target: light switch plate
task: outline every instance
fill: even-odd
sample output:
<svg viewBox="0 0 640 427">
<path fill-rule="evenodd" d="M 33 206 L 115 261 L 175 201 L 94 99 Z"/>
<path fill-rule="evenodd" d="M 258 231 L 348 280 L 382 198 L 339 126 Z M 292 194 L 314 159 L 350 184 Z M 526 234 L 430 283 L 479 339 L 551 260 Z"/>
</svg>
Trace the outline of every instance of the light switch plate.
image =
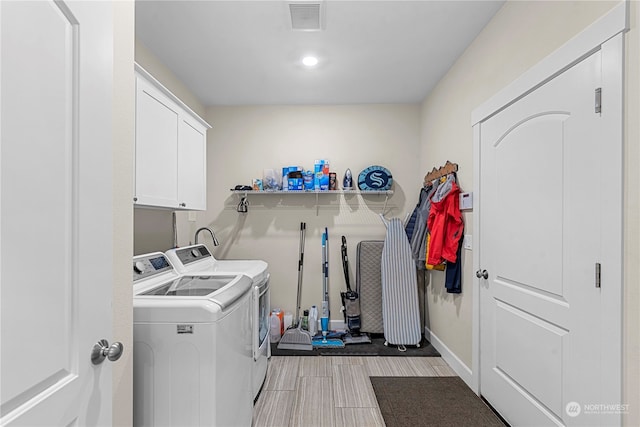
<svg viewBox="0 0 640 427">
<path fill-rule="evenodd" d="M 462 210 L 469 210 L 473 209 L 473 195 L 472 191 L 467 193 L 460 193 L 459 196 L 459 209 Z"/>
<path fill-rule="evenodd" d="M 472 235 L 470 234 L 465 234 L 464 236 L 463 245 L 464 249 L 468 250 L 472 250 L 472 244 L 473 246 L 472 239 Z"/>
<path fill-rule="evenodd" d="M 196 220 L 196 212 L 194 211 L 189 211 L 188 214 L 188 221 L 193 222 L 197 221 Z"/>
</svg>

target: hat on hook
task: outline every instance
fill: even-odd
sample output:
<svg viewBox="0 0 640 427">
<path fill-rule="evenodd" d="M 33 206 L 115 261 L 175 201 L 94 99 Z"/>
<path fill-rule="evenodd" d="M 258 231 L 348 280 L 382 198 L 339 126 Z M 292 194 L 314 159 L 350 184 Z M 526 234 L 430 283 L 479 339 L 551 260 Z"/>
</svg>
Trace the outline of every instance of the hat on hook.
<svg viewBox="0 0 640 427">
<path fill-rule="evenodd" d="M 365 191 L 385 191 L 391 188 L 393 181 L 391 172 L 387 169 L 381 166 L 373 165 L 360 172 L 358 179 L 358 189 Z"/>
</svg>

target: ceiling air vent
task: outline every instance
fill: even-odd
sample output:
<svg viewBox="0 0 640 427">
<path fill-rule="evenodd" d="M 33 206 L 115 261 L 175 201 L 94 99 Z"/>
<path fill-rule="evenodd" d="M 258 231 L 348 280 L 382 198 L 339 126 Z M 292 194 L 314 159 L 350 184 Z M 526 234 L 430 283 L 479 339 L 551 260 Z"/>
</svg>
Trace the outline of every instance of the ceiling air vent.
<svg viewBox="0 0 640 427">
<path fill-rule="evenodd" d="M 323 29 L 322 15 L 323 15 L 322 1 L 298 1 L 296 2 L 289 2 L 289 10 L 291 18 L 292 30 L 303 31 L 318 31 Z"/>
</svg>

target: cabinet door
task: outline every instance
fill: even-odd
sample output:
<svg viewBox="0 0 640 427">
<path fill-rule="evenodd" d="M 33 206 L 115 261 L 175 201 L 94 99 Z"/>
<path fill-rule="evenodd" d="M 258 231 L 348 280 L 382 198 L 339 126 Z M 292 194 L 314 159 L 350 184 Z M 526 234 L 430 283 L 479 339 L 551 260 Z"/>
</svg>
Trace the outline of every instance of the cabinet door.
<svg viewBox="0 0 640 427">
<path fill-rule="evenodd" d="M 178 200 L 181 208 L 191 210 L 206 210 L 206 130 L 201 126 L 185 117 L 180 120 L 178 158 Z"/>
<path fill-rule="evenodd" d="M 137 78 L 136 108 L 135 191 L 136 204 L 140 205 L 178 208 L 177 160 L 179 112 L 166 97 L 143 79 Z"/>
</svg>

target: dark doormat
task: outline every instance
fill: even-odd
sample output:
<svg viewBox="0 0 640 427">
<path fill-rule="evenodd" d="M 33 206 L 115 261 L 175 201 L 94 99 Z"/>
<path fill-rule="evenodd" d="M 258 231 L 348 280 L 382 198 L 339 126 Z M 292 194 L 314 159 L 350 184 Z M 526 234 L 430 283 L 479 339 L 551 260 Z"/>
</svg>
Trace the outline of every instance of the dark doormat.
<svg viewBox="0 0 640 427">
<path fill-rule="evenodd" d="M 397 347 L 392 345 L 386 346 L 384 344 L 385 340 L 383 334 L 371 336 L 372 344 L 349 344 L 342 348 L 315 348 L 311 351 L 297 350 L 288 350 L 278 349 L 276 344 L 271 344 L 271 354 L 274 356 L 387 356 L 410 357 L 440 357 L 439 353 L 428 341 L 423 338 L 420 347 L 411 346 L 407 346 L 405 352 L 399 351 Z"/>
<path fill-rule="evenodd" d="M 491 426 L 504 427 L 505 425 L 481 399 L 458 377 L 370 377 L 381 412 L 387 427 L 412 427 L 427 426 L 450 427 L 471 426 L 478 427 Z"/>
</svg>

